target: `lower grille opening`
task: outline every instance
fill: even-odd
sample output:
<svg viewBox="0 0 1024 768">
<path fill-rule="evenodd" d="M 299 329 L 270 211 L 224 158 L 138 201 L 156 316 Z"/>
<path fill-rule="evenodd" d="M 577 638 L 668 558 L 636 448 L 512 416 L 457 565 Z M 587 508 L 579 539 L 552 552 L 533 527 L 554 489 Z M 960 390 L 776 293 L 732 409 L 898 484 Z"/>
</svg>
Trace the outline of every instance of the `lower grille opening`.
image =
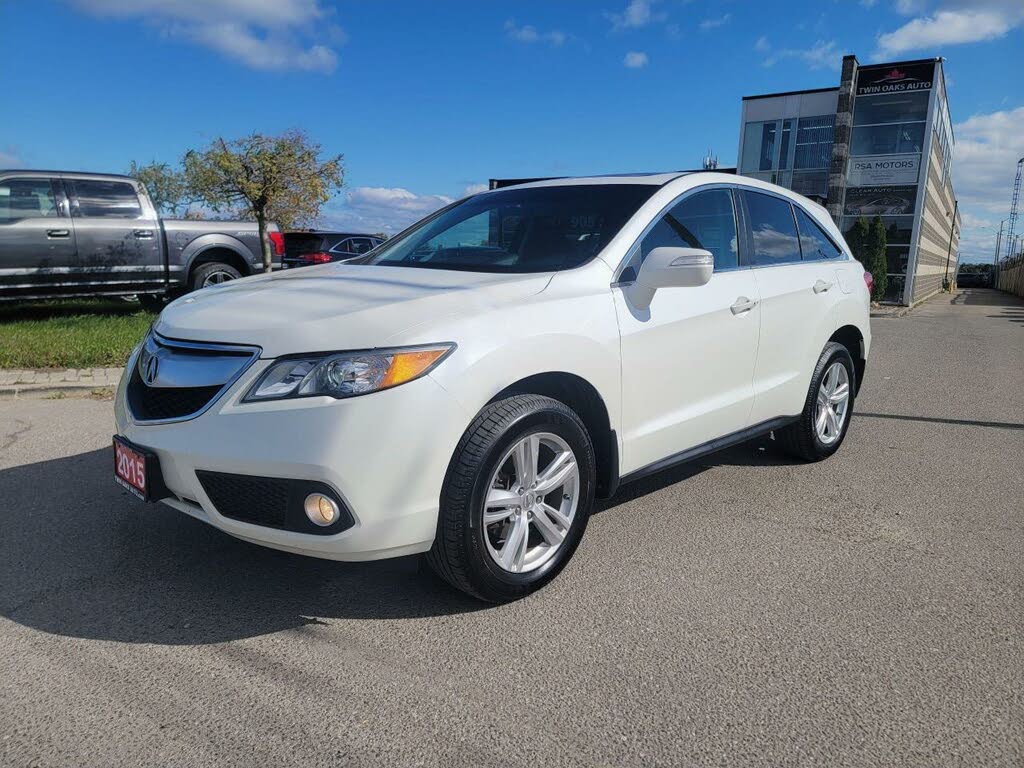
<svg viewBox="0 0 1024 768">
<path fill-rule="evenodd" d="M 351 514 L 335 492 L 325 484 L 313 481 L 224 473 L 196 469 L 196 474 L 206 494 L 220 515 L 243 522 L 285 530 L 322 535 L 335 534 L 352 526 L 354 522 Z M 338 520 L 328 526 L 317 526 L 308 519 L 303 508 L 304 499 L 313 492 L 326 494 L 337 502 L 341 513 Z"/>
</svg>

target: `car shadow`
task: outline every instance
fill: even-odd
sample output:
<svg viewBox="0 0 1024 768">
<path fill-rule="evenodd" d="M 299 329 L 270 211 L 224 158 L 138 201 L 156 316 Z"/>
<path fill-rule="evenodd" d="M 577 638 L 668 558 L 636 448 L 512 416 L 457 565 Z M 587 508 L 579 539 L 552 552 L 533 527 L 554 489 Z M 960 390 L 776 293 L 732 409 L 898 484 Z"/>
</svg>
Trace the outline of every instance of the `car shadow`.
<svg viewBox="0 0 1024 768">
<path fill-rule="evenodd" d="M 129 643 L 178 644 L 211 644 L 294 629 L 336 618 L 371 620 L 412 619 L 472 612 L 492 608 L 457 591 L 436 577 L 419 556 L 361 563 L 336 562 L 280 552 L 244 542 L 161 504 L 143 504 L 113 483 L 111 450 L 102 450 L 0 470 L 0 614 L 16 623 L 52 634 Z M 614 498 L 599 505 L 597 512 L 606 511 L 721 464 L 779 464 L 787 462 L 762 439 L 746 443 L 623 486 Z"/>
<path fill-rule="evenodd" d="M 717 466 L 782 466 L 806 463 L 785 455 L 773 442 L 769 436 L 765 435 L 710 454 L 622 485 L 611 499 L 599 501 L 595 509 L 595 514 L 609 510 L 693 477 Z"/>
<path fill-rule="evenodd" d="M 419 556 L 365 563 L 341 563 L 279 552 L 237 540 L 206 524 L 160 504 L 142 504 L 113 483 L 110 449 L 0 470 L 0 615 L 26 626 L 54 634 L 131 643 L 182 644 L 215 643 L 296 628 L 334 617 L 376 620 L 458 614 L 490 607 L 449 587 L 432 574 Z"/>
</svg>

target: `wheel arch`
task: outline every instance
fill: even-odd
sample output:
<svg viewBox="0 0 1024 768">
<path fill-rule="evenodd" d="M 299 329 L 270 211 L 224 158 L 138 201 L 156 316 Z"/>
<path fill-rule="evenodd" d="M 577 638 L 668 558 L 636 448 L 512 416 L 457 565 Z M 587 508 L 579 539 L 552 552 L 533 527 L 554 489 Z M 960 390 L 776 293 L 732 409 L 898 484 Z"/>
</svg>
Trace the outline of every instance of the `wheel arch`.
<svg viewBox="0 0 1024 768">
<path fill-rule="evenodd" d="M 237 270 L 242 277 L 252 274 L 252 269 L 238 251 L 222 245 L 212 245 L 195 253 L 189 263 L 187 274 L 189 282 L 196 269 L 206 264 L 218 262 L 228 264 Z"/>
<path fill-rule="evenodd" d="M 857 326 L 850 324 L 841 327 L 835 331 L 828 341 L 841 344 L 847 348 L 853 359 L 856 377 L 854 394 L 858 393 L 862 383 L 866 368 L 866 355 L 864 335 Z"/>
<path fill-rule="evenodd" d="M 587 429 L 594 447 L 597 479 L 596 490 L 598 498 L 609 498 L 617 488 L 619 480 L 619 456 L 617 435 L 612 428 L 609 412 L 604 399 L 594 385 L 579 375 L 562 371 L 549 371 L 525 377 L 504 388 L 492 398 L 492 402 L 517 394 L 532 394 L 545 396 L 560 401 L 575 411 Z"/>
</svg>

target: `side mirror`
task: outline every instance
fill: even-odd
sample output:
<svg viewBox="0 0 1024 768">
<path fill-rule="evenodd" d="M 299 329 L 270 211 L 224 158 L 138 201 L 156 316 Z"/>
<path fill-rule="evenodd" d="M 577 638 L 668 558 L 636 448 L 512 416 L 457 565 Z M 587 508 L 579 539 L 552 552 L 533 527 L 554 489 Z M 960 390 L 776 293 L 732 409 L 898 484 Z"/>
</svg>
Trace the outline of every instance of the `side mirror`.
<svg viewBox="0 0 1024 768">
<path fill-rule="evenodd" d="M 707 284 L 711 279 L 714 269 L 714 258 L 712 253 L 703 249 L 680 247 L 657 247 L 652 250 L 643 261 L 633 287 L 632 296 L 635 304 L 643 310 L 649 307 L 655 293 L 659 288 L 674 287 L 697 287 Z"/>
</svg>

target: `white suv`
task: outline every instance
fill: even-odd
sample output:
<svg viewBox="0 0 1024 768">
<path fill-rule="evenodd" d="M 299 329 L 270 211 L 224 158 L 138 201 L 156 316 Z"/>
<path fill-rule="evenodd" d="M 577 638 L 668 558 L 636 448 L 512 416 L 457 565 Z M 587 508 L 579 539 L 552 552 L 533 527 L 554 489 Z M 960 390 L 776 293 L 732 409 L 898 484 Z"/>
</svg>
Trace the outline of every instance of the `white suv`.
<svg viewBox="0 0 1024 768">
<path fill-rule="evenodd" d="M 870 345 L 867 277 L 823 208 L 790 191 L 751 179 L 713 172 L 570 179 L 535 183 L 478 194 L 440 210 L 354 263 L 334 264 L 239 280 L 186 296 L 169 305 L 130 360 L 116 398 L 115 478 L 144 499 L 164 502 L 242 539 L 291 552 L 346 561 L 421 553 L 453 585 L 488 601 L 514 600 L 545 584 L 564 566 L 580 542 L 596 497 L 611 496 L 619 484 L 771 430 L 782 447 L 809 461 L 834 454 L 844 439 Z"/>
</svg>

